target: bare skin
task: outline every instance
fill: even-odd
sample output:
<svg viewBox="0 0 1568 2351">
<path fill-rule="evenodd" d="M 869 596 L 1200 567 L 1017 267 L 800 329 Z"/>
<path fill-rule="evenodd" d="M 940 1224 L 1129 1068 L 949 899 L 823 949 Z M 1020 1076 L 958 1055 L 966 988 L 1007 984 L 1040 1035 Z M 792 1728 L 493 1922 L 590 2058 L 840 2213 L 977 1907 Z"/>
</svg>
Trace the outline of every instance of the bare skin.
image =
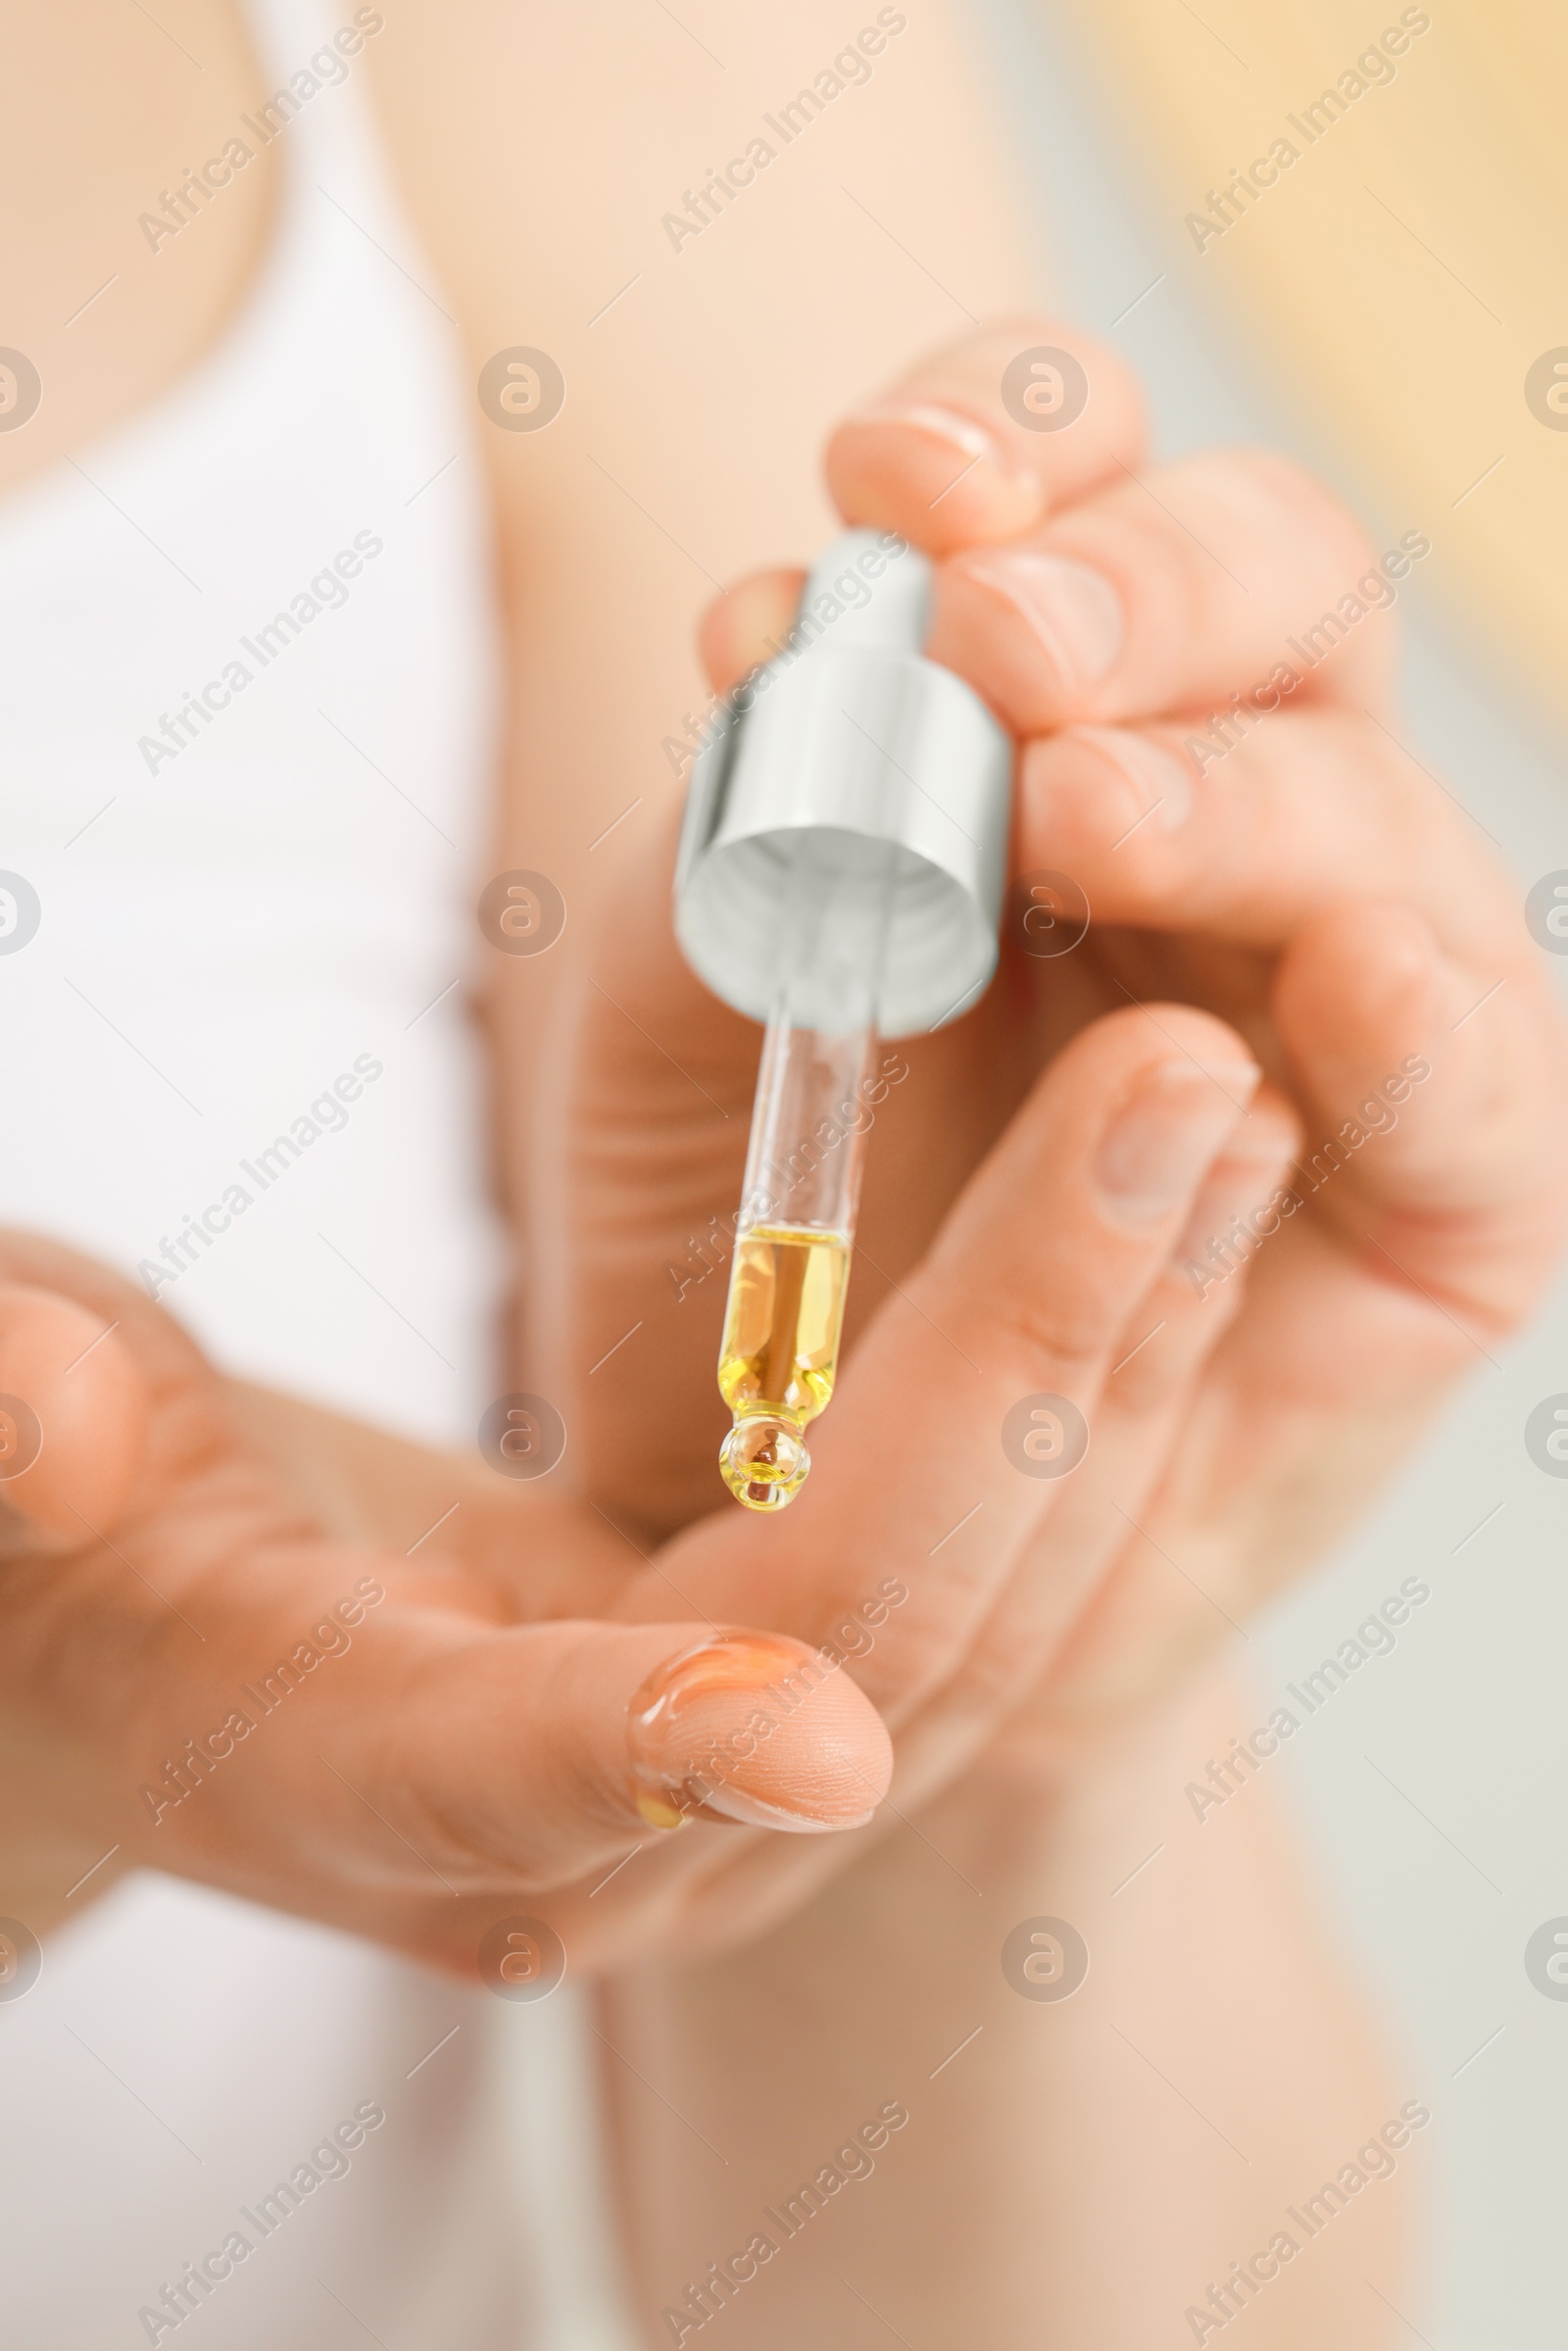
<svg viewBox="0 0 1568 2351">
<path fill-rule="evenodd" d="M 1152 1799 L 1240 1702 L 1193 1680 L 1212 1626 L 1120 1511 L 1236 1611 L 1316 1554 L 1401 1451 L 1465 1359 L 1450 1314 L 1486 1339 L 1529 1308 L 1561 1232 L 1560 1036 L 1514 946 L 1506 895 L 1434 800 L 1388 764 L 1352 711 L 1386 691 L 1377 634 L 1196 786 L 1188 827 L 1122 835 L 1119 736 L 1182 739 L 1185 713 L 1264 674 L 1281 637 L 1355 578 L 1366 551 L 1321 492 L 1267 461 L 1193 460 L 1160 492 L 1270 586 L 1261 621 L 1201 598 L 1117 470 L 1139 463 L 1136 390 L 1098 353 L 1094 431 L 1040 456 L 997 411 L 995 346 L 941 361 L 900 397 L 978 423 L 1001 453 L 932 508 L 958 465 L 937 432 L 883 414 L 839 433 L 828 474 L 843 513 L 896 525 L 945 559 L 937 649 L 985 690 L 1022 740 L 1018 863 L 1070 867 L 1108 925 L 1050 990 L 1016 954 L 979 1015 L 916 1049 L 876 1146 L 851 1363 L 805 1506 L 775 1528 L 710 1520 L 712 1290 L 680 1320 L 662 1265 L 732 1194 L 755 1041 L 681 974 L 662 913 L 674 782 L 659 745 L 703 694 L 686 647 L 710 579 L 821 534 L 808 467 L 833 415 L 952 324 L 944 299 L 858 250 L 772 274 L 792 334 L 746 321 L 754 257 L 724 220 L 654 281 L 658 301 L 585 323 L 644 257 L 635 235 L 726 139 L 734 116 L 628 11 L 581 104 L 538 107 L 517 138 L 514 92 L 584 86 L 570 27 L 403 7 L 364 54 L 402 178 L 473 364 L 518 339 L 560 350 L 573 398 L 550 436 L 491 436 L 514 721 L 495 861 L 550 870 L 575 909 L 562 955 L 502 972 L 492 1010 L 503 1180 L 520 1241 L 544 1228 L 566 1284 L 530 1284 L 531 1361 L 573 1381 L 647 1298 L 665 1336 L 658 1399 L 597 1385 L 581 1494 L 498 1499 L 471 1468 L 220 1384 L 146 1304 L 92 1359 L 122 1435 L 96 1469 L 62 1444 L 9 1534 L 8 1739 L 31 1772 L 25 1831 L 33 1916 L 122 1828 L 128 1852 L 466 1965 L 480 1922 L 519 1891 L 555 1904 L 572 1949 L 609 1970 L 616 2045 L 751 2153 L 721 2190 L 646 2108 L 615 2094 L 640 2310 L 727 2253 L 749 2198 L 770 2200 L 861 2114 L 961 2040 L 970 1984 L 992 2029 L 926 2095 L 950 2127 L 907 2135 L 878 2188 L 724 2318 L 736 2342 L 861 2340 L 860 2306 L 825 2300 L 829 2251 L 874 2301 L 912 2268 L 933 2324 L 986 2340 L 1183 2339 L 1182 2306 L 1398 2107 L 1311 1936 L 1263 1808 L 1173 1864 L 1148 1945 L 1117 1941 L 1102 1855 L 1139 1853 Z M 231 13 L 166 8 L 198 78 L 140 19 L 109 35 L 89 8 L 7 21 L 7 47 L 40 96 L 8 148 L 24 187 L 67 145 L 82 166 L 37 226 L 15 331 L 51 385 L 34 424 L 0 443 L 11 485 L 176 382 L 244 301 L 277 202 L 266 156 L 158 255 L 136 251 L 135 213 L 265 91 Z M 899 1816 L 843 1836 L 782 1838 L 700 1823 L 630 1864 L 588 1913 L 586 1889 L 648 1834 L 630 1808 L 620 1712 L 643 1673 L 710 1615 L 820 1640 L 882 1575 L 929 1552 L 979 1495 L 986 1505 L 844 1677 L 843 1754 L 876 1786 L 893 1732 Z M 956 18 L 939 14 L 862 106 L 855 171 L 947 274 L 947 239 L 975 311 L 1018 311 L 1029 286 Z M 386 1589 L 316 1697 L 311 1736 L 435 1857 L 456 1897 L 365 1828 L 283 1724 L 159 1824 L 135 1817 L 140 1778 L 366 1573 Z M 1152 1214 L 1107 1203 L 1093 1171 L 1113 1114 L 1169 1061 L 1242 1074 L 1254 1055 L 1267 1080 Z M 1270 1199 L 1303 1131 L 1310 1149 L 1409 1053 L 1433 1065 L 1390 1132 L 1242 1272 L 1200 1298 L 1180 1267 L 1185 1233 Z M 1024 537 L 1101 568 L 1123 596 L 1126 655 L 1096 686 L 1066 678 L 975 551 Z M 1260 2302 L 1251 2327 L 1270 2346 L 1382 2341 L 1388 2318 L 1353 2281 L 1396 2260 L 1397 2187 Z M 46 1377 L 124 1300 L 105 1276 L 19 1240 L 0 1272 L 74 1308 L 7 1295 L 7 1387 Z M 1106 1972 L 1039 2037 L 1040 2012 L 998 1992 L 997 1932 L 1076 1899 Z M 1081 1396 L 1097 1430 L 1087 1476 L 1021 1495 L 994 1437 L 1006 1402 L 1048 1387 Z M 712 683 L 728 683 L 789 615 L 795 577 L 773 575 L 720 606 L 704 640 Z M 1115 2021 L 1179 2082 L 1215 2082 L 1256 2180 L 1144 2085 L 1097 2016 Z M 844 31 L 808 7 L 777 62 L 759 28 L 728 32 L 726 69 L 769 96 Z M 732 1117 L 705 1122 L 612 1008 L 631 1000 Z M 927 1965 L 903 1963 L 933 1918 L 930 1839 L 987 1893 L 946 1910 Z M 464 1539 L 415 1574 L 399 1555 L 456 1494 Z M 890 1502 L 859 1472 L 896 1424 L 914 1463 Z M 1155 2227 L 1126 2254 L 1127 2148 L 1140 2145 Z M 200 1649 L 116 1564 L 123 1552 L 209 1636 Z M 1232 1922 L 1223 1968 L 1194 1964 L 1216 1910 Z M 467 1772 L 450 1766 L 457 1718 L 482 1727 Z M 123 280 L 70 328 L 62 320 L 120 263 Z M 1495 1016 L 1451 1023 L 1506 968 Z M 959 1384 L 936 1326 L 985 1367 Z M 582 192 L 638 190 L 608 218 Z M 1031 319 L 1004 341 L 1068 340 Z M 708 1957 L 654 1972 L 651 1950 Z M 588 846 L 641 793 L 612 845 Z"/>
</svg>

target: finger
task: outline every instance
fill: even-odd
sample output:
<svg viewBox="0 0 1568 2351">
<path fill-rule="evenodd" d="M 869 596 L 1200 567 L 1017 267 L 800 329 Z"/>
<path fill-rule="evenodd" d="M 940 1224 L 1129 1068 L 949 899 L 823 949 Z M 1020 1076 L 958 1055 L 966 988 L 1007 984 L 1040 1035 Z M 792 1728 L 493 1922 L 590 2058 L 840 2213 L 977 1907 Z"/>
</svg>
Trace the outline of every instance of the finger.
<svg viewBox="0 0 1568 2351">
<path fill-rule="evenodd" d="M 1051 1670 L 1051 1710 L 1083 1726 L 1149 1697 L 1342 1534 L 1386 1478 L 1391 1440 L 1413 1442 L 1453 1380 L 1488 1359 L 1490 1347 L 1538 1302 L 1544 1271 L 1562 1243 L 1563 1054 L 1560 1032 L 1521 1070 L 1509 1050 L 1457 1051 L 1488 1007 L 1468 1022 L 1430 929 L 1406 907 L 1356 903 L 1325 909 L 1286 950 L 1273 1008 L 1305 1107 L 1299 1162 L 1287 1181 L 1280 1226 L 1240 1250 L 1219 1220 L 1193 1232 L 1187 1271 L 1212 1301 L 1247 1281 L 1258 1311 L 1233 1322 L 1210 1366 L 1203 1397 L 1154 1501 L 1160 1538 L 1129 1528 L 1127 1548 Z M 1298 1497 L 1268 1544 L 1206 1542 L 1203 1532 L 1235 1516 L 1246 1533 L 1247 1447 L 1235 1440 L 1241 1426 L 1282 1457 Z M 1331 1486 L 1306 1473 L 1328 1447 L 1337 1461 Z"/>
<path fill-rule="evenodd" d="M 1565 1055 L 1561 1016 L 1528 964 L 1477 972 L 1448 959 L 1421 915 L 1397 904 L 1356 903 L 1325 908 L 1292 939 L 1275 980 L 1274 1012 L 1310 1123 L 1298 1190 L 1354 1245 L 1370 1272 L 1496 1332 L 1510 1327 L 1538 1296 L 1542 1266 L 1560 1247 L 1566 1213 L 1558 1175 L 1565 1145 Z"/>
<path fill-rule="evenodd" d="M 776 1635 L 715 1637 L 706 1625 L 625 1627 L 576 1621 L 485 1636 L 422 1669 L 377 1773 L 375 1722 L 368 1723 L 370 1792 L 431 1831 L 468 1884 L 566 1885 L 656 1830 L 677 1830 L 695 1805 L 721 1817 L 799 1831 L 831 1832 L 864 1822 L 891 1777 L 891 1742 L 871 1703 L 848 1676 L 823 1676 L 807 1645 Z"/>
<path fill-rule="evenodd" d="M 1115 482 L 1054 516 L 1021 543 L 957 553 L 939 568 L 929 652 L 974 684 L 1014 731 L 1029 735 L 1077 720 L 1115 720 L 1229 703 L 1294 677 L 1304 694 L 1378 703 L 1386 697 L 1395 645 L 1390 613 L 1397 592 L 1354 520 L 1310 474 L 1271 452 L 1222 451 L 1199 454 L 1137 475 L 1123 468 Z"/>
<path fill-rule="evenodd" d="M 119 1513 L 142 1466 L 150 1405 L 146 1380 L 114 1323 L 102 1314 L 47 1290 L 0 1282 L 0 1502 L 19 1514 L 29 1534 L 13 1528 L 13 1542 L 42 1537 L 80 1542 L 87 1522 L 101 1523 Z"/>
<path fill-rule="evenodd" d="M 170 1633 L 159 1649 L 178 1670 L 153 1674 L 136 1707 L 127 1752 L 140 1783 L 122 1829 L 130 1850 L 267 1900 L 285 1899 L 301 1868 L 379 1896 L 445 1886 L 455 1894 L 567 1886 L 694 1811 L 776 1828 L 827 1832 L 862 1823 L 887 1788 L 892 1763 L 887 1734 L 870 1703 L 847 1676 L 824 1677 L 805 1644 L 765 1634 L 717 1641 L 705 1624 L 609 1625 L 571 1621 L 499 1631 L 397 1603 L 369 1554 L 301 1562 L 299 1573 L 276 1580 L 266 1611 L 204 1612 L 210 1629 L 197 1658 Z M 654 1696 L 674 1686 L 681 1700 L 651 1716 Z"/>
<path fill-rule="evenodd" d="M 849 1366 L 831 1411 L 810 1435 L 816 1463 L 802 1498 L 778 1521 L 710 1521 L 664 1554 L 671 1576 L 717 1613 L 737 1612 L 740 1592 L 772 1622 L 818 1640 L 847 1611 L 885 1626 L 857 1673 L 879 1703 L 908 1704 L 927 1679 L 942 1677 L 984 1615 L 1060 1486 L 1032 1476 L 1007 1415 L 1046 1396 L 1064 1399 L 1063 1428 L 1092 1413 L 1129 1313 L 1162 1267 L 1206 1170 L 1243 1114 L 1257 1074 L 1235 1034 L 1203 1013 L 1164 1006 L 1109 1016 L 1079 1037 L 1047 1071 L 1010 1130 L 966 1190 L 922 1267 L 880 1307 Z M 868 1561 L 897 1561 L 908 1590 L 890 1614 Z"/>
<path fill-rule="evenodd" d="M 1280 711 L 1197 776 L 1186 767 L 1181 726 L 1075 728 L 1029 746 L 1020 763 L 1017 861 L 1072 874 L 1099 921 L 1284 952 L 1274 1007 L 1312 1124 L 1308 1149 L 1337 1151 L 1341 1129 L 1396 1139 L 1355 1160 L 1356 1176 L 1324 1195 L 1325 1213 L 1343 1199 L 1365 1226 L 1367 1200 L 1433 1214 L 1522 1200 L 1549 1215 L 1557 1090 L 1542 1073 L 1561 1066 L 1561 1023 L 1520 940 L 1516 905 L 1503 877 L 1478 846 L 1473 825 L 1366 713 L 1326 709 Z M 1487 1229 L 1507 1258 L 1507 1279 L 1481 1288 L 1504 1312 L 1527 1296 L 1540 1267 L 1516 1219 Z M 1407 1062 L 1424 1057 L 1443 1077 L 1397 1112 L 1390 1087 L 1406 1097 Z"/>
<path fill-rule="evenodd" d="M 957 1713 L 956 1734 L 966 1736 L 980 1698 L 989 1714 L 1019 1702 L 1076 1623 L 1142 1520 L 1145 1503 L 1164 1475 L 1178 1432 L 1187 1423 L 1192 1388 L 1242 1306 L 1251 1259 L 1282 1228 L 1300 1125 L 1293 1106 L 1277 1089 L 1264 1084 L 1211 1164 L 1163 1263 L 1117 1336 L 1093 1413 L 1090 1450 L 1025 1550 L 939 1706 Z"/>
<path fill-rule="evenodd" d="M 774 567 L 745 577 L 714 599 L 705 611 L 699 631 L 699 653 L 714 694 L 727 694 L 752 668 L 774 658 L 796 621 L 807 573 L 802 568 Z"/>
<path fill-rule="evenodd" d="M 893 528 L 927 553 L 1011 538 L 1114 475 L 1119 463 L 1137 464 L 1144 440 L 1143 405 L 1136 378 L 1118 354 L 1055 320 L 1026 318 L 982 329 L 935 355 L 833 433 L 825 458 L 829 489 L 847 522 Z"/>
<path fill-rule="evenodd" d="M 1145 726 L 1076 725 L 1029 744 L 1020 759 L 1015 861 L 1022 871 L 1043 865 L 1069 873 L 1084 892 L 1097 921 L 1201 934 L 1251 947 L 1275 948 L 1324 904 L 1348 894 L 1396 895 L 1422 911 L 1453 954 L 1488 958 L 1519 928 L 1515 904 L 1470 818 L 1425 775 L 1386 729 L 1363 710 L 1286 706 L 1244 728 L 1233 724 L 1226 745 L 1201 732 L 1197 716 Z"/>
<path fill-rule="evenodd" d="M 180 1558 L 204 1542 L 195 1520 L 170 1532 L 159 1555 L 136 1543 L 160 1579 L 128 1581 L 113 1536 L 74 1561 L 69 1591 L 31 1596 L 9 1626 L 33 1718 L 59 1716 L 76 1754 L 91 1757 L 89 1818 L 143 1863 L 217 1882 L 251 1898 L 349 1921 L 362 1901 L 566 1886 L 690 1815 L 827 1833 L 862 1823 L 885 1791 L 892 1768 L 888 1733 L 849 1676 L 824 1676 L 810 1648 L 773 1634 L 719 1638 L 708 1624 L 560 1622 L 502 1630 L 399 1598 L 395 1559 L 346 1546 L 267 1543 L 236 1560 L 234 1529 L 220 1517 L 207 1526 L 206 1563 Z M 673 1688 L 683 1702 L 650 1715 L 653 1696 Z"/>
<path fill-rule="evenodd" d="M 1049 1587 L 1039 1595 L 1054 1626 L 1063 1619 L 1061 1559 L 1077 1556 L 1096 1574 L 1123 1545 L 1129 1521 L 1162 1471 L 1174 1415 L 1196 1375 L 1240 1308 L 1251 1260 L 1263 1242 L 1279 1232 L 1290 1207 L 1283 1197 L 1302 1132 L 1296 1108 L 1276 1087 L 1263 1084 L 1202 1179 L 1167 1257 L 1117 1337 L 1110 1367 L 1101 1389 L 1086 1475 L 1069 1483 L 1049 1529 L 1049 1552 L 1036 1543 L 1033 1557 L 1054 1562 Z M 1195 1255 L 1212 1249 L 1198 1272 Z"/>
</svg>

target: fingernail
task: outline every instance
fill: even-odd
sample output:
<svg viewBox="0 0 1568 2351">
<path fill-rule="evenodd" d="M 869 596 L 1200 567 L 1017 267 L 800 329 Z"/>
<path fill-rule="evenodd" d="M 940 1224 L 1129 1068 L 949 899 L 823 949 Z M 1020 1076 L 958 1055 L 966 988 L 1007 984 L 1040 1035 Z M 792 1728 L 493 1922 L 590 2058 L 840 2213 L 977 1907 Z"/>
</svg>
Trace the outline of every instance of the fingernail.
<svg viewBox="0 0 1568 2351">
<path fill-rule="evenodd" d="M 1033 484 L 1035 477 L 986 427 L 960 413 L 933 403 L 888 402 L 866 409 L 852 420 L 858 425 L 897 427 L 916 432 L 928 439 L 941 442 L 953 453 L 956 464 L 984 465 L 1012 484 L 1023 480 Z"/>
<path fill-rule="evenodd" d="M 799 1833 L 824 1833 L 861 1826 L 873 1818 L 881 1790 L 876 1778 L 886 1738 L 879 1724 L 867 1741 L 865 1702 L 853 1683 L 818 1653 L 786 1637 L 735 1631 L 718 1635 L 665 1660 L 635 1693 L 628 1707 L 628 1745 L 638 1812 L 650 1826 L 672 1831 L 694 1815 Z"/>
<path fill-rule="evenodd" d="M 1156 741 L 1127 729 L 1091 725 L 1077 725 L 1066 731 L 1062 739 L 1086 742 L 1111 765 L 1137 804 L 1128 826 L 1168 831 L 1178 828 L 1190 814 L 1193 806 L 1192 771 L 1184 757 Z"/>
<path fill-rule="evenodd" d="M 1109 670 L 1123 648 L 1124 624 L 1119 595 L 1104 575 L 1071 559 L 1025 549 L 997 550 L 963 556 L 958 567 L 964 575 L 1005 600 L 1024 623 L 1065 689 L 1079 689 L 1095 682 Z"/>
<path fill-rule="evenodd" d="M 1209 1071 L 1185 1058 L 1149 1071 L 1106 1128 L 1094 1164 L 1094 1180 L 1122 1221 L 1152 1222 L 1186 1200 L 1244 1110 L 1262 1073 L 1252 1064 L 1233 1063 Z"/>
</svg>

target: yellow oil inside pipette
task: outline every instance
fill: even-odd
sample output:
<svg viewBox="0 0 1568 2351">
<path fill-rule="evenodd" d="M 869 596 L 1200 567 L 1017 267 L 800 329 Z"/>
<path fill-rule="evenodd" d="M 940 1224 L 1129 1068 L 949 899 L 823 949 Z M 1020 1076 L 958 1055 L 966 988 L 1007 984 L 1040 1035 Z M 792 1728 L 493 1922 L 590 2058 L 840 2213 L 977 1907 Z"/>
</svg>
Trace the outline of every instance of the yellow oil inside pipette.
<svg viewBox="0 0 1568 2351">
<path fill-rule="evenodd" d="M 737 1419 L 721 1457 L 721 1471 L 732 1494 L 749 1508 L 766 1510 L 782 1507 L 801 1486 L 808 1464 L 798 1432 L 829 1402 L 835 1381 L 851 1254 L 849 1241 L 834 1233 L 784 1225 L 761 1225 L 737 1236 L 718 1371 L 718 1388 Z"/>
</svg>

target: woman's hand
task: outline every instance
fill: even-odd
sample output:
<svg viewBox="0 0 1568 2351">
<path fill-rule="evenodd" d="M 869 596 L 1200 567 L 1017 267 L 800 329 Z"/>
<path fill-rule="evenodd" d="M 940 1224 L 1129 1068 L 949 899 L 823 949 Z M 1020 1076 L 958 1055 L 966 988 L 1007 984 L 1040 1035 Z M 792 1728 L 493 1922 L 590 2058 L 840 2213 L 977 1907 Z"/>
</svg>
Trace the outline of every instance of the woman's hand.
<svg viewBox="0 0 1568 2351">
<path fill-rule="evenodd" d="M 220 1378 L 170 1317 L 118 1276 L 52 1243 L 0 1235 L 0 1697 L 8 1763 L 0 1872 L 16 1909 L 26 1863 L 36 1903 L 58 1914 L 70 1881 L 141 1863 L 191 1876 L 471 1971 L 482 1935 L 500 1914 L 582 1880 L 589 1887 L 650 1837 L 628 1744 L 628 1707 L 651 1674 L 711 1632 L 702 1609 L 655 1605 L 645 1623 L 614 1620 L 638 1561 L 594 1513 L 540 1488 L 517 1488 L 475 1459 L 443 1456 Z M 888 1736 L 850 1677 L 821 1677 L 808 1706 L 781 1712 L 764 1755 L 725 1743 L 718 1808 L 752 1795 L 797 1810 L 808 1830 L 869 1815 L 888 1783 Z M 643 1752 L 665 1772 L 676 1825 L 689 1769 L 730 1726 L 722 1691 Z M 813 1660 L 798 1643 L 773 1641 L 763 1662 L 773 1674 Z"/>
<path fill-rule="evenodd" d="M 1481 831 L 1401 746 L 1391 705 L 1393 573 L 1323 487 L 1276 455 L 1233 451 L 1146 465 L 1136 392 L 1120 361 L 1060 326 L 1030 321 L 946 352 L 833 439 L 827 476 L 846 520 L 893 528 L 939 559 L 931 652 L 972 681 L 1019 740 L 1012 896 L 999 977 L 978 1008 L 945 1032 L 900 1045 L 908 1074 L 877 1112 L 850 1308 L 855 1340 L 837 1401 L 813 1434 L 813 1481 L 767 1543 L 805 1580 L 852 1487 L 917 1498 L 906 1558 L 962 1549 L 995 1602 L 986 1635 L 998 1668 L 1044 1609 L 1054 1627 L 1049 1657 L 1030 1647 L 1054 1721 L 1137 1700 L 1324 1548 L 1411 1442 L 1447 1388 L 1531 1308 L 1558 1253 L 1567 1203 L 1563 1020 Z M 577 1409 L 597 1498 L 635 1524 L 669 1529 L 719 1500 L 713 1456 L 725 1417 L 710 1385 L 759 1033 L 708 1000 L 669 945 L 664 871 L 632 877 L 601 943 L 569 1112 Z M 1161 1282 L 1105 1358 L 1084 1344 L 1073 1282 L 1021 1261 L 960 1349 L 943 1341 L 960 1307 L 938 1227 L 1018 1105 L 1124 1034 L 1181 1058 L 1181 1004 L 1205 1006 L 1244 1040 L 1270 1079 Z M 995 1505 L 949 1537 L 981 1489 L 972 1464 L 999 1446 L 1004 1409 L 1032 1387 L 1061 1390 L 1086 1413 L 1093 1439 L 1085 1465 L 1059 1487 L 1016 1484 L 1047 1514 L 1004 1569 Z M 710 612 L 705 647 L 715 687 L 733 684 L 791 625 L 801 574 L 749 579 Z M 1007 363 L 1039 345 L 1072 349 L 1089 374 L 1089 405 L 1066 430 L 1030 431 L 999 395 Z M 855 1401 L 859 1362 L 893 1353 L 949 1397 L 944 1443 L 920 1454 Z M 1250 1234 L 1238 1152 L 1277 1150 L 1284 1096 L 1300 1126 L 1301 1165 L 1268 1182 Z M 1087 902 L 1092 924 L 1070 953 L 1042 956 L 1040 923 Z M 1025 1318 L 1043 1347 L 1031 1370 L 1009 1344 Z"/>
</svg>

